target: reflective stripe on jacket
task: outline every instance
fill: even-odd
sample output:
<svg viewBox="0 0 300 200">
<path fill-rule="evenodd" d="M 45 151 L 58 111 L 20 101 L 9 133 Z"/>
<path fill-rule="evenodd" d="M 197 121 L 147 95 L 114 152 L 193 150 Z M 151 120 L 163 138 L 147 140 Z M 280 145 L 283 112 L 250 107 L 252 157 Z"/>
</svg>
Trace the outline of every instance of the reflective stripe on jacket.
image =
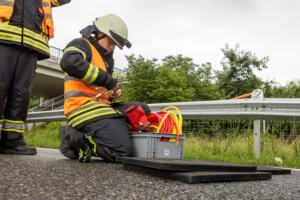
<svg viewBox="0 0 300 200">
<path fill-rule="evenodd" d="M 65 4 L 70 2 L 70 0 L 0 0 L 0 43 L 11 44 L 16 44 L 33 50 L 37 52 L 38 60 L 49 58 L 50 54 L 48 43 L 48 40 L 54 37 L 54 31 L 52 13 L 51 8 Z"/>
<path fill-rule="evenodd" d="M 23 46 L 28 46 L 35 49 L 41 53 L 49 55 L 50 53 L 49 51 L 48 40 L 46 36 L 42 34 L 38 34 L 31 31 L 30 29 L 17 27 L 18 26 L 9 25 L 9 21 L 0 23 L 0 40 L 4 40 L 9 41 L 13 43 L 17 43 L 19 44 L 23 43 Z"/>
<path fill-rule="evenodd" d="M 51 0 L 43 0 L 42 5 L 44 12 L 43 28 L 43 32 L 47 35 L 48 35 L 49 39 L 53 38 L 54 36 L 54 31 L 53 20 L 51 8 Z"/>
</svg>

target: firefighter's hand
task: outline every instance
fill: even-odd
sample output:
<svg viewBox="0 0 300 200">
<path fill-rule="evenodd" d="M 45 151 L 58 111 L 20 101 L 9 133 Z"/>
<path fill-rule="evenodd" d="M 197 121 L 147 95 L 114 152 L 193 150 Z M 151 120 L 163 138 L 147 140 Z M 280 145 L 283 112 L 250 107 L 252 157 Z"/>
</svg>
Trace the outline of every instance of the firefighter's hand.
<svg viewBox="0 0 300 200">
<path fill-rule="evenodd" d="M 113 91 L 110 93 L 110 97 L 113 99 L 116 99 L 120 97 L 122 93 L 122 91 L 120 88 L 115 91 Z"/>
<path fill-rule="evenodd" d="M 122 91 L 119 87 L 119 81 L 114 88 L 112 90 L 110 94 L 110 97 L 114 99 L 116 99 L 120 97 L 122 93 Z"/>
</svg>

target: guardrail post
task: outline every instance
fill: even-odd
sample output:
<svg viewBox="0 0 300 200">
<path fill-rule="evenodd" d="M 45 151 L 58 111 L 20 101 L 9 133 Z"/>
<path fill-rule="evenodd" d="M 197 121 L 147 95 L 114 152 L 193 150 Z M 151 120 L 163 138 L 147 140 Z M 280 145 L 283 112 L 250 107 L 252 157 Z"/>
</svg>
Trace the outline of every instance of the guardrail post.
<svg viewBox="0 0 300 200">
<path fill-rule="evenodd" d="M 256 158 L 259 158 L 261 153 L 260 135 L 260 120 L 254 120 L 254 150 Z"/>
<path fill-rule="evenodd" d="M 261 153 L 261 146 L 260 139 L 261 125 L 261 121 L 259 120 L 254 120 L 254 150 L 256 158 L 259 158 Z M 252 92 L 251 99 L 258 99 L 262 100 L 263 98 L 263 91 L 259 89 L 257 89 Z M 256 109 L 258 109 L 257 107 Z"/>
</svg>

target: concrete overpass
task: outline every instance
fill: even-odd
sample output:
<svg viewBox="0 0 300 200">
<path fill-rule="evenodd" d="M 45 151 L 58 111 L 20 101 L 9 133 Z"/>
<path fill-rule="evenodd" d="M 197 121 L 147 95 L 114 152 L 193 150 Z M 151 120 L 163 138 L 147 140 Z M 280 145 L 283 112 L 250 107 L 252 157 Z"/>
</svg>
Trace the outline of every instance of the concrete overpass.
<svg viewBox="0 0 300 200">
<path fill-rule="evenodd" d="M 47 59 L 49 60 L 38 61 L 38 67 L 37 67 L 33 86 L 32 95 L 35 96 L 43 97 L 48 98 L 55 97 L 63 94 L 64 86 L 64 74 L 60 67 L 59 63 L 52 60 L 53 59 Z"/>
<path fill-rule="evenodd" d="M 64 84 L 64 74 L 60 67 L 59 63 L 62 56 L 62 50 L 54 47 L 50 47 L 50 50 L 51 56 L 48 60 L 38 61 L 38 65 L 36 71 L 33 87 L 32 94 L 33 96 L 37 96 L 47 98 L 51 98 L 59 96 L 63 94 L 64 87 L 63 82 Z M 116 73 L 117 73 L 122 76 L 122 75 L 124 71 L 119 69 L 115 68 Z"/>
</svg>

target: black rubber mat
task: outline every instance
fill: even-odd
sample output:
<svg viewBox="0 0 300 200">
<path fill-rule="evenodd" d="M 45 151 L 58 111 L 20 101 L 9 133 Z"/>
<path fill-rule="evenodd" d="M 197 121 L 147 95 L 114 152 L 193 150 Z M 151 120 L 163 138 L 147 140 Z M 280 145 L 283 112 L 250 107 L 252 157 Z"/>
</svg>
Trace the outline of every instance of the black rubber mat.
<svg viewBox="0 0 300 200">
<path fill-rule="evenodd" d="M 274 175 L 286 175 L 291 174 L 291 170 L 289 169 L 280 168 L 276 167 L 262 166 L 258 166 L 257 169 L 258 172 L 268 172 L 273 174 Z"/>
<path fill-rule="evenodd" d="M 185 172 L 194 171 L 210 171 L 233 172 L 256 172 L 257 167 L 252 165 L 244 165 L 228 163 L 198 160 L 186 159 L 162 159 L 154 158 L 152 159 L 146 158 L 126 157 L 118 158 L 118 162 L 125 164 L 155 169 L 167 171 Z"/>
<path fill-rule="evenodd" d="M 268 180 L 272 178 L 272 174 L 271 173 L 263 172 L 219 172 L 203 171 L 181 172 L 177 172 L 161 170 L 144 167 L 141 167 L 132 165 L 124 164 L 124 168 L 128 170 L 132 170 L 136 172 L 146 173 L 152 175 L 156 176 L 163 177 L 187 183 L 203 183 L 218 182 L 241 181 L 249 181 L 264 180 Z"/>
</svg>

